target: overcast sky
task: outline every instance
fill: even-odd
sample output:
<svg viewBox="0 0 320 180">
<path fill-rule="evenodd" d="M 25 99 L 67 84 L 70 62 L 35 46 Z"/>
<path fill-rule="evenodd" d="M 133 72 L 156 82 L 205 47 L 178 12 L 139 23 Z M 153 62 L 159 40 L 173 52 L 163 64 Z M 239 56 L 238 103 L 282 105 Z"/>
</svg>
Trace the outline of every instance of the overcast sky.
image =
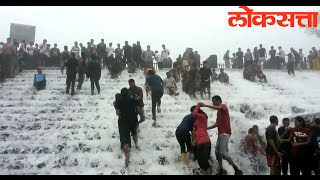
<svg viewBox="0 0 320 180">
<path fill-rule="evenodd" d="M 303 48 L 306 54 L 313 45 L 320 50 L 320 39 L 305 33 L 303 28 L 284 28 L 276 26 L 266 28 L 258 27 L 249 28 L 229 27 L 228 22 L 228 12 L 235 11 L 244 11 L 237 6 L 223 7 L 182 6 L 180 7 L 174 6 L 172 7 L 168 6 L 158 7 L 154 6 L 132 7 L 117 6 L 105 7 L 86 6 L 75 7 L 72 6 L 64 7 L 45 6 L 9 7 L 0 6 L 0 41 L 5 41 L 9 35 L 10 29 L 10 23 L 16 23 L 36 26 L 36 43 L 40 43 L 45 37 L 50 45 L 56 43 L 61 50 L 64 45 L 72 46 L 74 41 L 85 44 L 92 38 L 95 39 L 95 44 L 99 43 L 101 38 L 104 38 L 106 43 L 113 42 L 114 48 L 118 42 L 123 46 L 125 41 L 128 40 L 130 45 L 140 40 L 143 50 L 150 44 L 152 50 L 161 50 L 161 45 L 165 43 L 167 47 L 171 52 L 171 57 L 174 61 L 178 55 L 183 53 L 186 47 L 191 47 L 199 52 L 203 61 L 211 54 L 217 54 L 219 62 L 227 49 L 235 53 L 240 46 L 244 52 L 248 48 L 252 49 L 262 43 L 269 50 L 271 45 L 277 47 L 281 44 L 287 53 L 290 47 Z M 315 6 L 309 7 L 295 7 L 291 6 L 287 7 L 260 7 L 248 6 L 255 11 L 319 11 L 320 7 Z"/>
</svg>

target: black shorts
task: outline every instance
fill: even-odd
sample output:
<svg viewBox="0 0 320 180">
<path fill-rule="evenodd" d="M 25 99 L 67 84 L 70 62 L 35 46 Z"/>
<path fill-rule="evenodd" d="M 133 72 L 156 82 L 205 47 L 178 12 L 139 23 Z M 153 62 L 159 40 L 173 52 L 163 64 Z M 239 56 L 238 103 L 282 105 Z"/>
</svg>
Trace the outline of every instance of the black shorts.
<svg viewBox="0 0 320 180">
<path fill-rule="evenodd" d="M 127 144 L 128 144 L 131 149 L 131 141 L 130 132 L 132 137 L 133 136 L 137 135 L 138 123 L 137 119 L 135 120 L 130 121 L 123 119 L 119 119 L 118 122 L 119 133 L 120 137 L 121 149 L 123 149 L 124 145 Z"/>
<path fill-rule="evenodd" d="M 130 135 L 129 124 L 125 121 L 124 120 L 119 118 L 118 121 L 118 125 L 120 140 L 120 144 L 121 142 L 120 148 L 123 149 L 124 145 L 127 144 L 128 144 L 131 149 L 131 140 Z"/>
<path fill-rule="evenodd" d="M 131 121 L 129 125 L 129 129 L 132 137 L 133 136 L 134 136 L 138 134 L 137 132 L 139 124 L 137 119 L 132 122 Z"/>
<path fill-rule="evenodd" d="M 201 80 L 200 85 L 201 88 L 210 88 L 210 79 L 208 80 Z"/>
<path fill-rule="evenodd" d="M 178 131 L 176 131 L 176 137 L 180 146 L 181 149 L 181 153 L 191 152 L 192 151 L 191 142 L 191 137 L 189 133 L 190 132 L 184 133 L 182 133 Z"/>
</svg>

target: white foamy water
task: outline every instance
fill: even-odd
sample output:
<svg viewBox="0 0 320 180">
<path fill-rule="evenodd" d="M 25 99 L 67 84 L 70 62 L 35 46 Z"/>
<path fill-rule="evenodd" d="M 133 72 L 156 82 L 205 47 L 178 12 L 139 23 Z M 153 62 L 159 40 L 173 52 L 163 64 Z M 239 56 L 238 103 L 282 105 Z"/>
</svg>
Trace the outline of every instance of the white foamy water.
<svg viewBox="0 0 320 180">
<path fill-rule="evenodd" d="M 121 153 L 116 113 L 113 107 L 114 95 L 120 91 L 122 87 L 128 87 L 127 79 L 135 78 L 137 86 L 143 86 L 145 78 L 140 70 L 133 76 L 124 71 L 119 79 L 111 79 L 106 70 L 103 70 L 101 81 L 101 95 L 90 96 L 90 82 L 85 80 L 82 90 L 72 97 L 65 94 L 65 76 L 61 75 L 59 70 L 43 70 L 47 75 L 47 89 L 33 95 L 32 83 L 34 71 L 25 71 L 16 77 L 0 85 L 1 96 L 0 101 L 0 174 L 192 174 L 192 170 L 182 167 L 179 160 L 180 148 L 175 136 L 175 129 L 184 116 L 188 114 L 191 106 L 196 104 L 198 100 L 190 100 L 189 96 L 181 91 L 181 85 L 179 83 L 180 95 L 176 97 L 164 95 L 162 99 L 162 113 L 158 115 L 157 121 L 161 124 L 159 128 L 152 127 L 151 112 L 151 100 L 144 100 L 147 120 L 140 125 L 139 140 L 142 152 L 132 152 L 132 164 L 128 169 L 124 169 L 124 157 Z M 234 160 L 247 175 L 252 173 L 245 158 L 241 158 L 237 148 L 242 137 L 241 131 L 247 131 L 254 123 L 260 126 L 261 135 L 269 124 L 269 116 L 277 115 L 280 119 L 302 113 L 311 113 L 318 112 L 320 108 L 320 95 L 320 72 L 296 72 L 296 78 L 289 77 L 285 71 L 265 70 L 268 80 L 267 84 L 249 82 L 243 79 L 241 70 L 226 71 L 230 77 L 230 85 L 225 85 L 215 81 L 211 86 L 212 95 L 220 95 L 224 103 L 229 106 L 233 133 L 230 139 L 229 150 L 231 156 Z M 209 131 L 212 143 L 211 156 L 215 159 L 214 149 L 216 143 L 217 129 Z M 209 125 L 215 122 L 216 112 L 205 108 L 203 110 L 209 115 Z M 228 174 L 234 174 L 233 168 L 224 162 Z M 191 169 L 198 168 L 197 161 L 190 164 Z M 245 104 L 250 108 L 245 111 L 239 111 Z M 157 72 L 161 77 L 165 78 L 165 71 Z M 163 163 L 159 163 L 160 158 L 165 159 Z M 204 101 L 206 103 L 210 103 L 209 99 Z M 260 172 L 265 175 L 269 172 Z"/>
</svg>

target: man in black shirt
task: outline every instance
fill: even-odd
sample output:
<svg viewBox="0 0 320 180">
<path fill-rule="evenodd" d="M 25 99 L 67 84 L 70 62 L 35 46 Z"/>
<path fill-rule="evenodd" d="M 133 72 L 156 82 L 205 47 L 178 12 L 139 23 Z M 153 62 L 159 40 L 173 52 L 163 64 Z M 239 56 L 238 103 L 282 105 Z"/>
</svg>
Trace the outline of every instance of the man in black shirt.
<svg viewBox="0 0 320 180">
<path fill-rule="evenodd" d="M 79 64 L 78 72 L 79 82 L 77 88 L 77 90 L 80 90 L 84 81 L 84 77 L 86 73 L 86 67 L 87 69 L 86 60 L 86 54 L 85 52 L 81 52 L 81 56 Z"/>
<path fill-rule="evenodd" d="M 290 126 L 290 121 L 288 118 L 284 118 L 282 122 L 283 126 L 278 129 L 278 133 L 282 142 L 281 143 L 279 149 L 279 151 L 283 154 L 282 159 L 281 168 L 282 166 L 282 174 L 284 175 L 288 175 L 288 165 L 291 164 L 290 161 L 290 145 L 291 145 L 289 141 L 290 133 L 290 129 L 289 124 Z"/>
<path fill-rule="evenodd" d="M 203 100 L 203 94 L 206 90 L 208 92 L 209 98 L 209 100 L 211 96 L 210 85 L 210 78 L 212 74 L 212 72 L 210 68 L 209 69 L 207 61 L 205 61 L 203 62 L 203 66 L 204 67 L 200 68 L 199 72 L 200 76 L 200 95 Z"/>
<path fill-rule="evenodd" d="M 275 51 L 274 46 L 271 46 L 271 51 L 270 49 L 269 54 L 272 60 L 273 58 L 274 60 L 276 53 L 276 49 Z"/>
<path fill-rule="evenodd" d="M 241 48 L 238 48 L 238 52 L 236 53 L 236 57 L 238 65 L 238 69 L 242 69 L 243 67 L 243 59 L 244 55 L 242 51 L 241 52 Z"/>
<path fill-rule="evenodd" d="M 81 53 L 85 53 L 87 56 L 87 51 L 86 47 L 84 47 L 82 43 L 79 44 L 81 52 Z"/>
<path fill-rule="evenodd" d="M 271 50 L 269 52 L 270 58 L 271 66 L 273 69 L 276 65 L 276 57 L 275 59 L 276 55 L 276 51 L 273 46 L 271 46 Z"/>
<path fill-rule="evenodd" d="M 87 78 L 90 78 L 91 84 L 91 94 L 94 95 L 94 83 L 97 89 L 99 95 L 100 93 L 100 88 L 99 81 L 101 77 L 101 65 L 98 60 L 98 57 L 96 55 L 92 55 L 91 57 L 91 61 L 89 62 L 87 70 L 87 75 L 86 73 Z"/>
<path fill-rule="evenodd" d="M 262 47 L 262 44 L 259 45 L 260 49 L 258 51 L 259 67 L 262 63 L 263 62 L 267 61 L 266 60 L 267 52 L 266 54 L 266 49 Z"/>
<path fill-rule="evenodd" d="M 128 43 L 128 41 L 125 41 L 125 46 L 123 48 L 124 55 L 121 63 L 123 69 L 127 68 L 126 67 L 126 64 L 131 62 L 132 55 L 131 50 L 132 52 L 131 47 Z"/>
<path fill-rule="evenodd" d="M 187 72 L 187 77 L 188 75 L 187 82 L 187 91 L 191 99 L 192 97 L 196 99 L 197 99 L 196 95 L 197 87 L 198 89 L 197 84 L 198 71 L 196 63 L 194 63 L 196 62 L 192 63 L 191 69 Z"/>
<path fill-rule="evenodd" d="M 118 125 L 120 137 L 121 148 L 123 151 L 125 155 L 125 163 L 127 167 L 129 165 L 129 161 L 130 155 L 129 155 L 131 147 L 131 143 L 130 132 L 132 136 L 137 150 L 141 150 L 140 149 L 138 145 L 138 132 L 137 132 L 139 124 L 140 123 L 144 121 L 144 117 L 141 115 L 141 111 L 137 101 L 134 99 L 130 97 L 129 89 L 125 88 L 124 87 L 121 91 L 120 99 L 119 97 L 114 103 L 114 106 L 116 110 L 117 114 L 119 118 L 118 121 Z M 137 115 L 138 114 L 139 114 L 141 119 L 138 122 Z"/>
<path fill-rule="evenodd" d="M 60 63 L 61 67 L 60 65 L 61 68 L 61 72 L 63 75 L 64 65 L 67 60 L 68 60 L 69 56 L 68 46 L 64 46 L 64 50 L 61 55 L 60 60 L 61 65 Z"/>
<path fill-rule="evenodd" d="M 53 66 L 59 66 L 59 63 L 60 51 L 57 47 L 57 45 L 55 42 L 54 47 L 55 48 L 51 48 L 50 51 L 50 60 Z"/>
<path fill-rule="evenodd" d="M 300 54 L 294 49 L 292 48 L 290 49 L 292 54 L 293 54 L 295 61 L 294 60 L 295 68 L 297 68 L 300 61 L 301 61 L 301 57 Z"/>
<path fill-rule="evenodd" d="M 104 58 L 106 54 L 106 44 L 104 43 L 104 39 L 101 39 L 101 41 L 97 46 L 97 51 L 99 58 L 99 60 L 103 59 L 103 67 L 105 67 L 106 63 L 106 59 Z"/>
<path fill-rule="evenodd" d="M 75 95 L 74 90 L 76 75 L 77 73 L 78 61 L 75 57 L 75 53 L 73 51 L 70 56 L 70 59 L 64 64 L 67 68 L 67 76 L 66 83 L 67 85 L 66 90 L 66 94 L 69 94 L 70 86 L 71 84 L 71 95 Z"/>
<path fill-rule="evenodd" d="M 135 53 L 134 56 L 135 54 L 135 58 L 137 65 L 138 68 L 139 66 L 142 70 L 144 67 L 144 62 L 142 58 L 142 49 L 140 43 L 140 41 L 137 41 Z"/>
<path fill-rule="evenodd" d="M 279 150 L 280 140 L 277 132 L 276 131 L 276 127 L 278 124 L 278 118 L 275 116 L 271 116 L 270 119 L 271 126 L 270 124 L 266 129 L 265 136 L 266 134 L 267 144 L 266 151 L 268 167 L 270 167 L 270 175 L 280 175 L 281 173 L 281 163 L 280 165 L 281 156 L 282 154 L 277 150 Z"/>
</svg>

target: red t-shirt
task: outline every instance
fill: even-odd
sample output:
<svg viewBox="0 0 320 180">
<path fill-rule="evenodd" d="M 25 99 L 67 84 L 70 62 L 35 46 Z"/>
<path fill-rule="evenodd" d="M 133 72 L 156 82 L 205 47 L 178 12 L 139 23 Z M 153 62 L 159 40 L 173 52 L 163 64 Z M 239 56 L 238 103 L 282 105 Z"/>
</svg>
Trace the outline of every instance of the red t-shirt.
<svg viewBox="0 0 320 180">
<path fill-rule="evenodd" d="M 231 135 L 231 131 L 230 120 L 228 108 L 225 104 L 220 104 L 221 110 L 218 110 L 217 115 L 216 124 L 217 122 L 218 131 L 218 135 L 223 134 L 227 134 Z"/>
<path fill-rule="evenodd" d="M 300 143 L 307 142 L 310 135 L 310 130 L 307 128 L 305 128 L 299 129 L 294 128 L 290 130 L 291 136 L 290 142 L 293 143 Z M 307 151 L 307 146 L 299 146 L 293 147 L 292 145 L 291 152 L 293 156 L 300 156 L 306 153 L 304 152 Z"/>
<path fill-rule="evenodd" d="M 192 114 L 195 118 L 196 119 L 194 124 L 195 130 L 195 135 L 197 143 L 198 144 L 203 144 L 211 141 L 210 140 L 207 130 L 207 127 L 208 119 L 206 115 L 201 113 L 198 113 L 200 106 L 196 106 L 196 107 L 192 113 Z"/>
</svg>

